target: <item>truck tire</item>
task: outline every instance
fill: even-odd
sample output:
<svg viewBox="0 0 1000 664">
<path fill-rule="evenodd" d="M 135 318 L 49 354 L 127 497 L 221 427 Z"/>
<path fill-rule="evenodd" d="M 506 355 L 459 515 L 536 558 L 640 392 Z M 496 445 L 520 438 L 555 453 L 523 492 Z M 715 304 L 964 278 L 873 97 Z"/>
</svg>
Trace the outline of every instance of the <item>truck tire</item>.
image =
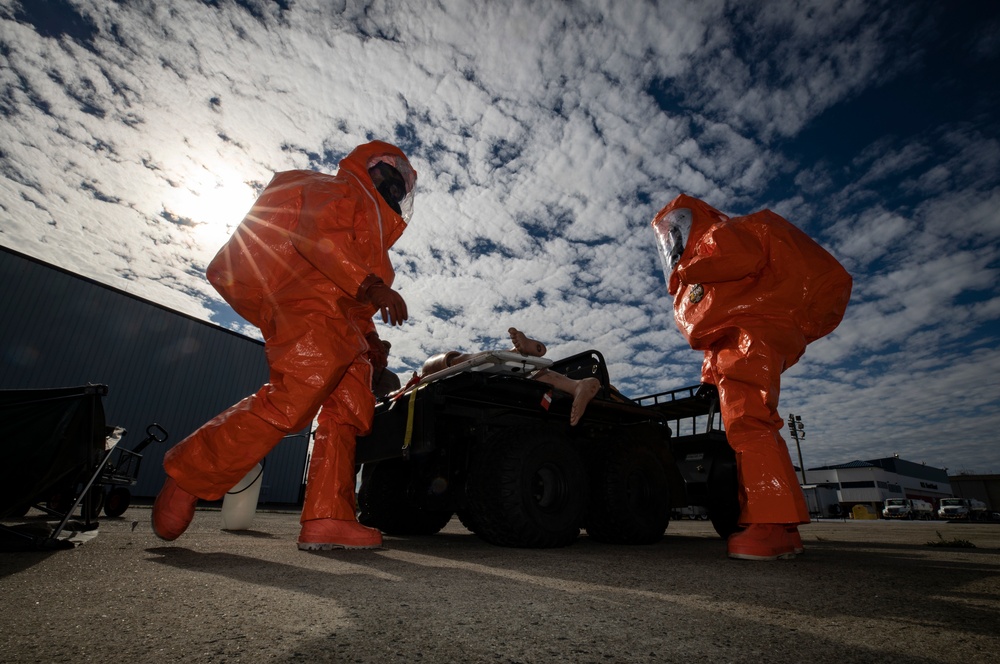
<svg viewBox="0 0 1000 664">
<path fill-rule="evenodd" d="M 398 461 L 383 461 L 376 464 L 366 464 L 362 474 L 362 483 L 358 494 L 359 522 L 367 526 L 377 528 L 386 534 L 394 536 L 429 536 L 437 533 L 451 520 L 453 512 L 441 510 L 429 510 L 422 507 L 416 499 L 422 486 L 414 464 Z"/>
<path fill-rule="evenodd" d="M 468 530 L 474 534 L 478 534 L 479 527 L 475 520 L 473 515 L 467 510 L 461 509 L 456 511 L 456 515 L 459 519 L 460 523 Z"/>
<path fill-rule="evenodd" d="M 719 536 L 724 539 L 743 529 L 739 525 L 740 508 L 738 479 L 735 460 L 716 460 L 713 464 L 707 479 L 707 502 L 706 507 L 713 526 Z"/>
<path fill-rule="evenodd" d="M 506 429 L 495 432 L 474 462 L 470 471 L 464 512 L 475 533 L 487 542 L 500 546 L 528 548 L 550 548 L 567 546 L 577 539 L 587 506 L 587 475 L 582 459 L 570 444 L 561 439 L 534 429 Z"/>
<path fill-rule="evenodd" d="M 591 495 L 585 525 L 588 535 L 596 541 L 615 544 L 652 544 L 661 540 L 670 520 L 671 496 L 668 475 L 652 450 L 636 445 L 607 445 L 596 449 L 589 459 Z"/>
</svg>

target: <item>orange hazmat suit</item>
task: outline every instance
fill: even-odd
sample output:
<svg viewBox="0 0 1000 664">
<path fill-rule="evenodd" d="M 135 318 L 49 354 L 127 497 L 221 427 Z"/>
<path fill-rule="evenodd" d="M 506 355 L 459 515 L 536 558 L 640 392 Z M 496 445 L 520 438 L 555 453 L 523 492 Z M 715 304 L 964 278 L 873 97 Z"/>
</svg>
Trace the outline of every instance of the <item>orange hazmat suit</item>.
<svg viewBox="0 0 1000 664">
<path fill-rule="evenodd" d="M 318 416 L 301 520 L 328 518 L 355 521 L 355 436 L 369 432 L 373 420 L 372 368 L 366 357 L 374 330 L 372 318 L 377 309 L 367 292 L 377 284 L 391 285 L 395 275 L 387 252 L 405 230 L 416 175 L 403 153 L 393 145 L 376 141 L 358 147 L 340 162 L 337 176 L 308 171 L 290 171 L 276 174 L 233 235 L 208 266 L 207 278 L 234 310 L 262 331 L 270 380 L 260 390 L 224 411 L 167 452 L 163 463 L 167 474 L 184 490 L 206 500 L 219 500 L 288 433 L 300 431 Z M 406 181 L 406 198 L 393 208 L 379 193 L 368 170 L 380 162 L 394 166 Z"/>
<path fill-rule="evenodd" d="M 852 278 L 836 259 L 794 225 L 767 209 L 744 217 L 730 218 L 699 200 L 682 194 L 660 211 L 652 221 L 663 259 L 669 294 L 674 297 L 675 322 L 693 349 L 705 351 L 701 381 L 717 386 L 727 438 L 736 455 L 741 496 L 740 524 L 808 524 L 809 515 L 786 445 L 779 432 L 784 420 L 777 414 L 781 373 L 798 362 L 807 344 L 832 332 L 842 320 L 851 294 Z"/>
</svg>

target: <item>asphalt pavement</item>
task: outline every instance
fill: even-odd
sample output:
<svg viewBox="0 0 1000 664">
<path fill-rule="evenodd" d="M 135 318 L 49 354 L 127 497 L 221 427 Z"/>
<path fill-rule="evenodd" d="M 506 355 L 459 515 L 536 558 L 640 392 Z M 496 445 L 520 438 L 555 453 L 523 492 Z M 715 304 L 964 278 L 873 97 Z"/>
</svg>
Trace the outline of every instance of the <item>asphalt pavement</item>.
<svg viewBox="0 0 1000 664">
<path fill-rule="evenodd" d="M 387 538 L 382 550 L 308 553 L 297 550 L 298 514 L 260 510 L 250 531 L 222 532 L 220 512 L 200 509 L 189 531 L 174 543 L 158 541 L 149 528 L 149 507 L 131 507 L 122 518 L 101 518 L 97 536 L 67 551 L 0 553 L 0 662 L 469 662 L 817 662 L 972 663 L 997 661 L 1000 650 L 1000 524 L 956 524 L 936 522 L 822 521 L 801 528 L 807 552 L 791 561 L 751 562 L 727 560 L 724 545 L 707 521 L 673 521 L 661 543 L 645 546 L 611 546 L 582 537 L 568 548 L 541 550 L 507 549 L 483 543 L 454 520 L 439 535 L 421 538 Z"/>
</svg>

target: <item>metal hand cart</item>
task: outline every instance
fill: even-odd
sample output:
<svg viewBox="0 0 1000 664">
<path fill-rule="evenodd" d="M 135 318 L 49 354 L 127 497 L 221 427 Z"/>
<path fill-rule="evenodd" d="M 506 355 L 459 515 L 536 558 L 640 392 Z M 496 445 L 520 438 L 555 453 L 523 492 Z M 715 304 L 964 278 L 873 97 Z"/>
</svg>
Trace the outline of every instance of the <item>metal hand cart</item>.
<svg viewBox="0 0 1000 664">
<path fill-rule="evenodd" d="M 117 456 L 106 461 L 98 478 L 97 483 L 99 487 L 111 487 L 105 494 L 102 489 L 104 514 L 110 517 L 119 517 L 127 510 L 131 501 L 131 493 L 127 487 L 136 485 L 143 450 L 152 443 L 161 443 L 167 440 L 168 432 L 156 422 L 146 427 L 147 436 L 132 450 L 120 447 L 120 443 L 114 445 L 112 452 L 117 451 Z M 120 428 L 114 428 L 112 436 L 120 432 L 122 436 L 127 432 Z"/>
</svg>

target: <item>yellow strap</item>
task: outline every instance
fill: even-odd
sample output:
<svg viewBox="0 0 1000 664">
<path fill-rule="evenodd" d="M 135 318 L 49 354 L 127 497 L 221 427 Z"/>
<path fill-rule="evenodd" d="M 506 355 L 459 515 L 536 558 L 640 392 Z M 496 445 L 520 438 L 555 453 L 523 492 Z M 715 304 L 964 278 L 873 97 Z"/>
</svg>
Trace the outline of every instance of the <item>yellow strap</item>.
<svg viewBox="0 0 1000 664">
<path fill-rule="evenodd" d="M 409 448 L 412 438 L 416 398 L 417 392 L 424 386 L 419 386 L 411 392 L 409 397 L 406 428 L 403 445 L 404 450 Z"/>
</svg>

